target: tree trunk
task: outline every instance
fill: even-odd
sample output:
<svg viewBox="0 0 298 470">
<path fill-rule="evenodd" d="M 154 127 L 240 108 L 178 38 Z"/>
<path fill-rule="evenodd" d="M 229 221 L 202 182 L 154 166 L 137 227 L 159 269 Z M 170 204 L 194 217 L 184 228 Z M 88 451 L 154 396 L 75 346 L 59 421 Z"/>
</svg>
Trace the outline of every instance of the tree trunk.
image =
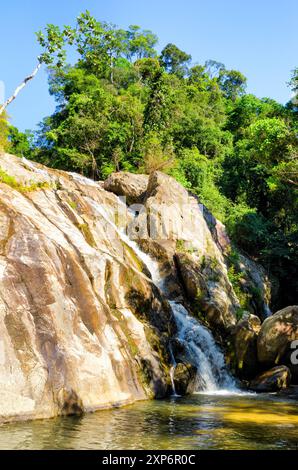
<svg viewBox="0 0 298 470">
<path fill-rule="evenodd" d="M 4 111 L 11 102 L 14 101 L 17 96 L 20 92 L 25 86 L 29 81 L 33 79 L 39 70 L 42 64 L 40 63 L 38 63 L 38 64 L 31 74 L 32 75 L 27 76 L 23 81 L 16 89 L 11 97 L 6 100 L 4 104 L 0 107 L 0 117 Z"/>
</svg>

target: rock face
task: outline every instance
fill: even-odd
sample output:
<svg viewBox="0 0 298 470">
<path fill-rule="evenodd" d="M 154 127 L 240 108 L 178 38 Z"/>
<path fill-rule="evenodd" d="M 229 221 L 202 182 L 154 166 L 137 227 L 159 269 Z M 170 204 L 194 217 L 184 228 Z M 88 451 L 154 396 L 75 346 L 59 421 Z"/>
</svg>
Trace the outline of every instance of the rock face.
<svg viewBox="0 0 298 470">
<path fill-rule="evenodd" d="M 168 340 L 174 333 L 174 324 L 169 306 L 144 272 L 143 264 L 112 224 L 112 210 L 119 205 L 118 198 L 97 184 L 77 175 L 51 170 L 10 155 L 1 155 L 0 167 L 15 178 L 13 185 L 0 184 L 0 421 L 7 421 L 17 419 L 42 418 L 115 406 L 154 396 L 165 396 L 170 383 L 169 372 Z"/>
<path fill-rule="evenodd" d="M 284 357 L 291 345 L 292 341 L 298 340 L 298 306 L 291 306 L 279 311 L 264 321 L 260 333 L 258 341 L 258 358 L 261 363 L 268 365 L 278 363 Z"/>
<path fill-rule="evenodd" d="M 296 353 L 298 344 L 293 343 L 298 340 L 298 306 L 291 306 L 279 311 L 264 321 L 260 333 L 258 340 L 258 361 L 265 367 L 276 364 L 286 364 L 290 369 L 292 374 L 293 382 L 297 384 L 298 382 L 298 374 L 297 355 Z"/>
<path fill-rule="evenodd" d="M 255 376 L 256 372 L 258 369 L 257 346 L 257 339 L 261 328 L 261 324 L 260 320 L 257 316 L 249 314 L 245 314 L 241 320 L 237 324 L 234 331 L 234 345 L 236 360 L 236 366 L 239 377 L 243 379 L 250 379 Z"/>
<path fill-rule="evenodd" d="M 217 328 L 224 332 L 230 332 L 236 322 L 235 313 L 238 303 L 237 299 L 234 293 L 223 266 L 218 259 L 207 255 L 200 256 L 194 253 L 181 253 L 177 252 L 175 256 L 179 274 L 181 278 L 187 297 L 198 312 L 202 312 L 203 316 L 213 329 Z"/>
<path fill-rule="evenodd" d="M 113 193 L 119 196 L 125 196 L 128 204 L 141 203 L 144 196 L 146 192 L 148 184 L 148 175 L 142 175 L 134 174 L 123 172 L 119 172 L 111 175 L 109 177 L 104 183 L 104 189 Z"/>
<path fill-rule="evenodd" d="M 276 279 L 269 278 L 264 268 L 243 254 L 237 252 L 237 260 L 234 259 L 234 268 L 237 267 L 237 273 L 241 274 L 241 281 L 239 287 L 243 295 L 246 299 L 246 310 L 253 314 L 259 316 L 262 321 L 271 315 L 269 305 L 277 298 L 272 298 L 274 293 L 277 296 L 278 290 L 276 283 Z M 229 266 L 231 264 L 230 259 L 232 250 L 232 246 L 225 227 L 222 223 L 215 218 L 205 206 L 203 206 L 203 214 L 212 235 L 214 241 L 224 256 Z"/>
<path fill-rule="evenodd" d="M 196 376 L 196 368 L 192 365 L 188 363 L 178 363 L 175 368 L 174 375 L 175 392 L 179 395 L 191 394 L 195 390 Z"/>
<path fill-rule="evenodd" d="M 212 234 L 205 220 L 203 208 L 195 197 L 189 194 L 182 186 L 169 176 L 159 172 L 150 175 L 147 191 L 143 197 L 143 207 L 139 207 L 138 216 L 133 223 L 132 234 L 139 242 L 144 250 L 150 253 L 159 261 L 165 278 L 165 284 L 173 293 L 173 297 L 183 293 L 177 282 L 177 277 L 181 282 L 188 299 L 192 303 L 194 311 L 202 312 L 210 326 L 227 332 L 236 322 L 235 312 L 240 305 L 228 278 L 227 269 L 222 252 L 213 239 Z"/>
<path fill-rule="evenodd" d="M 227 233 L 225 226 L 217 219 L 213 215 L 203 204 L 203 212 L 204 218 L 209 228 L 213 238 L 215 242 L 221 250 L 223 254 L 228 255 L 231 247 L 231 242 Z"/>
<path fill-rule="evenodd" d="M 242 287 L 243 292 L 248 296 L 248 307 L 252 313 L 260 317 L 262 321 L 272 314 L 268 305 L 271 303 L 272 285 L 263 267 L 247 257 L 241 254 L 239 256 L 239 271 L 243 274 Z"/>
<path fill-rule="evenodd" d="M 289 369 L 285 366 L 277 366 L 266 372 L 259 375 L 254 380 L 250 382 L 250 389 L 257 392 L 273 392 L 281 390 L 289 387 L 291 380 L 291 374 Z"/>
</svg>

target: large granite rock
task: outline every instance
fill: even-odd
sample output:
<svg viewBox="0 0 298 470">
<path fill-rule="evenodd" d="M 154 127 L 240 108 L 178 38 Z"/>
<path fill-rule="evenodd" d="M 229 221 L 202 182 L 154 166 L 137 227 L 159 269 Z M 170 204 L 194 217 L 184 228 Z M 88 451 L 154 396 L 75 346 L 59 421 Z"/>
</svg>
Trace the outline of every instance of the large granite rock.
<svg viewBox="0 0 298 470">
<path fill-rule="evenodd" d="M 231 333 L 236 325 L 236 313 L 239 303 L 229 279 L 223 251 L 224 237 L 219 233 L 224 227 L 218 227 L 216 238 L 205 220 L 202 205 L 172 178 L 159 172 L 148 176 L 123 173 L 112 175 L 104 184 L 94 182 L 75 174 L 50 169 L 4 153 L 0 158 L 0 168 L 16 179 L 0 183 L 0 421 L 51 417 L 62 414 L 71 414 L 129 403 L 144 398 L 165 396 L 171 389 L 169 343 L 175 336 L 175 324 L 169 303 L 154 284 L 134 244 L 130 243 L 123 231 L 128 222 L 129 236 L 157 260 L 169 298 L 184 297 L 197 315 L 216 332 Z M 194 371 L 179 365 L 176 372 L 182 390 L 187 390 Z M 130 213 L 116 195 L 127 196 L 127 202 L 134 204 Z M 247 361 L 248 355 L 242 351 L 243 363 Z"/>
<path fill-rule="evenodd" d="M 197 370 L 192 364 L 179 362 L 175 367 L 174 374 L 173 378 L 175 387 L 175 392 L 179 395 L 184 395 L 193 393 L 195 389 L 196 381 Z"/>
<path fill-rule="evenodd" d="M 290 384 L 291 380 L 291 374 L 289 369 L 285 366 L 277 366 L 266 372 L 264 372 L 256 377 L 255 379 L 250 382 L 250 389 L 257 392 L 273 392 L 288 388 Z"/>
<path fill-rule="evenodd" d="M 262 326 L 258 340 L 258 358 L 260 362 L 266 365 L 271 365 L 279 363 L 290 349 L 293 341 L 298 340 L 298 306 L 290 306 L 279 311 L 265 320 Z"/>
<path fill-rule="evenodd" d="M 112 223 L 114 210 L 119 206 L 118 197 L 104 190 L 100 185 L 77 175 L 48 169 L 10 155 L 0 155 L 0 168 L 16 178 L 12 187 L 0 181 L 0 422 L 19 419 L 43 418 L 125 404 L 148 397 L 163 396 L 168 392 L 170 381 L 169 371 L 168 340 L 173 336 L 175 328 L 169 306 L 147 276 L 142 262 Z"/>
<path fill-rule="evenodd" d="M 258 359 L 261 364 L 266 367 L 278 364 L 284 364 L 288 366 L 292 375 L 292 381 L 294 384 L 298 384 L 298 355 L 297 351 L 298 345 L 298 306 L 289 306 L 279 311 L 264 321 L 260 333 L 258 340 Z"/>
<path fill-rule="evenodd" d="M 133 224 L 136 229 L 135 236 L 143 248 L 158 259 L 165 277 L 165 286 L 171 286 L 176 296 L 179 291 L 177 280 L 179 280 L 189 300 L 193 305 L 193 309 L 199 313 L 203 313 L 211 328 L 219 328 L 226 332 L 236 323 L 235 313 L 240 304 L 229 281 L 224 257 L 218 245 L 213 239 L 212 234 L 204 217 L 204 211 L 197 198 L 189 194 L 181 185 L 168 175 L 158 172 L 150 174 L 148 187 L 144 199 L 144 210 L 140 210 L 136 219 Z"/>
<path fill-rule="evenodd" d="M 257 347 L 257 340 L 261 327 L 260 319 L 257 316 L 246 313 L 237 324 L 234 331 L 234 348 L 236 360 L 236 367 L 237 375 L 242 379 L 249 379 L 253 378 L 258 370 Z"/>
<path fill-rule="evenodd" d="M 140 183 L 138 179 L 142 175 L 114 174 L 105 182 L 105 187 L 117 194 L 123 194 L 135 203 L 131 208 L 136 214 L 129 227 L 130 236 L 139 242 L 141 247 L 159 261 L 161 271 L 164 277 L 164 286 L 169 290 L 169 295 L 175 298 L 185 293 L 194 310 L 204 317 L 214 331 L 221 330 L 228 334 L 236 323 L 236 314 L 241 306 L 228 277 L 228 267 L 231 244 L 224 225 L 214 217 L 206 207 L 200 203 L 197 197 L 191 194 L 169 175 L 156 171 Z M 239 255 L 238 268 L 243 275 L 241 288 L 248 301 L 249 312 L 264 318 L 271 313 L 268 306 L 270 302 L 270 282 L 263 268 L 243 255 Z M 135 187 L 139 188 L 135 196 Z M 131 198 L 132 191 L 135 197 Z"/>
<path fill-rule="evenodd" d="M 147 189 L 149 179 L 147 175 L 127 173 L 128 172 L 118 172 L 110 175 L 107 180 L 104 181 L 104 189 L 110 191 L 119 196 L 125 196 L 128 204 L 141 203 Z"/>
<path fill-rule="evenodd" d="M 243 254 L 239 254 L 238 267 L 239 272 L 242 274 L 241 284 L 240 286 L 247 299 L 247 307 L 253 314 L 258 316 L 262 321 L 272 314 L 269 305 L 271 304 L 272 296 L 272 282 L 269 278 L 265 270 L 262 266 Z"/>
<path fill-rule="evenodd" d="M 278 293 L 278 285 L 276 279 L 269 277 L 264 268 L 243 253 L 238 252 L 231 256 L 232 252 L 232 245 L 225 226 L 218 220 L 214 216 L 204 205 L 203 208 L 203 214 L 212 235 L 214 241 L 224 256 L 227 264 L 234 267 L 237 273 L 241 274 L 241 280 L 238 286 L 246 300 L 246 308 L 251 313 L 258 316 L 263 320 L 272 314 L 271 313 L 269 305 L 276 301 L 276 296 Z M 233 258 L 233 263 L 231 263 Z"/>
</svg>

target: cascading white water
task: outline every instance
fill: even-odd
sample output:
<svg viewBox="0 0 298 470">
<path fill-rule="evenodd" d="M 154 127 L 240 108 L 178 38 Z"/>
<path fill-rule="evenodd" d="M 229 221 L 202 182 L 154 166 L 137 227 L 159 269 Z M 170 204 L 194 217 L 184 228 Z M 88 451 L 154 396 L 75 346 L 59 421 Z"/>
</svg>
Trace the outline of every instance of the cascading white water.
<svg viewBox="0 0 298 470">
<path fill-rule="evenodd" d="M 161 278 L 158 263 L 154 260 L 150 256 L 140 249 L 137 243 L 129 238 L 124 229 L 120 230 L 116 225 L 110 218 L 108 213 L 103 206 L 96 202 L 90 198 L 87 198 L 89 203 L 104 219 L 114 230 L 123 242 L 130 247 L 147 268 L 151 275 L 152 280 L 154 284 L 158 286 L 161 281 Z M 125 204 L 119 200 L 120 205 Z"/>
<path fill-rule="evenodd" d="M 195 318 L 191 317 L 185 308 L 180 304 L 170 300 L 171 307 L 177 325 L 178 333 L 177 337 L 184 346 L 190 362 L 196 367 L 198 372 L 197 377 L 196 389 L 210 392 L 214 392 L 222 390 L 236 390 L 235 382 L 231 375 L 228 373 L 223 355 L 216 343 L 210 331 L 199 323 Z"/>
<path fill-rule="evenodd" d="M 172 347 L 170 342 L 169 347 L 169 349 L 171 357 L 172 365 L 170 368 L 170 376 L 172 391 L 172 396 L 179 396 L 176 392 L 175 382 L 174 380 L 175 370 L 177 365 L 173 352 Z"/>
<path fill-rule="evenodd" d="M 265 318 L 267 318 L 272 315 L 272 311 L 271 311 L 269 306 L 265 301 L 263 307 L 263 308 L 265 316 Z"/>
<path fill-rule="evenodd" d="M 188 360 L 197 368 L 197 382 L 196 387 L 198 391 L 218 393 L 236 392 L 237 388 L 234 380 L 226 368 L 224 357 L 216 343 L 210 331 L 199 323 L 195 318 L 191 317 L 185 308 L 181 304 L 174 301 L 169 301 L 178 330 L 177 339 L 183 344 L 188 356 Z M 127 244 L 134 252 L 137 257 L 144 263 L 150 273 L 153 282 L 163 293 L 166 297 L 167 293 L 164 289 L 158 263 L 147 254 L 142 251 L 136 242 L 131 240 L 127 235 L 124 230 L 119 230 L 103 206 L 89 198 L 88 201 L 92 206 L 116 232 L 123 242 Z M 171 349 L 172 365 L 170 372 L 173 394 L 176 395 L 174 380 L 174 374 L 176 363 L 174 355 Z M 121 200 L 119 204 L 123 204 Z"/>
</svg>

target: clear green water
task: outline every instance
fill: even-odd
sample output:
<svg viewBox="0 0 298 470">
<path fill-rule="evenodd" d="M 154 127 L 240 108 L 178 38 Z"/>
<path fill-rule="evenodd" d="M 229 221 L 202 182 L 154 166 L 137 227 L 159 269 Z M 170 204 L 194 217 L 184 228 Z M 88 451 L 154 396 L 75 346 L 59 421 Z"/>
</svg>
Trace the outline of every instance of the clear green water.
<svg viewBox="0 0 298 470">
<path fill-rule="evenodd" d="M 156 449 L 298 449 L 298 403 L 294 400 L 282 398 L 275 395 L 249 396 L 194 395 L 190 397 L 156 401 L 140 402 L 124 408 L 98 412 L 80 417 L 57 418 L 49 420 L 1 425 L 0 430 L 0 449 Z"/>
</svg>

